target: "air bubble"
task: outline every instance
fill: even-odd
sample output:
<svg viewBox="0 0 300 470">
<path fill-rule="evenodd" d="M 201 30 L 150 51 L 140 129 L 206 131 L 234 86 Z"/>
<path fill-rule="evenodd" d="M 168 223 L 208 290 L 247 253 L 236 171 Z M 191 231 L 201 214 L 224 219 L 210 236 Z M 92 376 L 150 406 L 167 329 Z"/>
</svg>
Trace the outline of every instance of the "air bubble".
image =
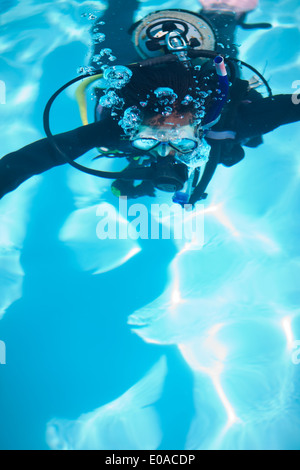
<svg viewBox="0 0 300 470">
<path fill-rule="evenodd" d="M 104 58 L 106 58 L 110 61 L 112 61 L 116 60 L 116 58 L 113 54 L 112 56 L 112 50 L 108 48 L 103 48 L 105 49 L 102 49 L 99 53 L 100 56 Z"/>
<path fill-rule="evenodd" d="M 93 56 L 92 61 L 98 64 L 98 66 L 101 61 L 101 59 L 102 57 L 98 54 Z"/>
<path fill-rule="evenodd" d="M 166 117 L 166 116 L 170 116 L 172 114 L 173 110 L 171 107 L 167 107 L 162 111 L 162 115 Z"/>
<path fill-rule="evenodd" d="M 190 169 L 194 169 L 198 167 L 200 167 L 208 162 L 210 154 L 210 147 L 204 140 L 200 140 L 198 146 L 192 153 L 186 154 L 180 154 L 179 158 L 177 157 L 179 161 L 186 164 L 189 168 Z"/>
<path fill-rule="evenodd" d="M 185 99 L 181 102 L 181 104 L 187 106 L 185 105 L 189 105 L 192 101 L 193 103 L 193 97 L 191 95 L 187 95 L 183 98 Z"/>
<path fill-rule="evenodd" d="M 195 117 L 198 119 L 202 119 L 205 115 L 205 111 L 203 110 L 199 111 L 198 110 L 195 114 Z"/>
<path fill-rule="evenodd" d="M 103 57 L 106 55 L 110 55 L 112 52 L 112 50 L 108 48 L 106 48 L 102 49 L 99 53 L 99 54 L 102 58 Z"/>
<path fill-rule="evenodd" d="M 81 75 L 82 74 L 90 74 L 92 75 L 95 71 L 96 69 L 94 67 L 90 66 L 82 66 L 77 69 L 77 74 Z"/>
<path fill-rule="evenodd" d="M 105 41 L 106 36 L 105 35 L 104 33 L 96 33 L 93 37 L 94 42 L 96 42 L 100 43 L 104 41 Z"/>
</svg>

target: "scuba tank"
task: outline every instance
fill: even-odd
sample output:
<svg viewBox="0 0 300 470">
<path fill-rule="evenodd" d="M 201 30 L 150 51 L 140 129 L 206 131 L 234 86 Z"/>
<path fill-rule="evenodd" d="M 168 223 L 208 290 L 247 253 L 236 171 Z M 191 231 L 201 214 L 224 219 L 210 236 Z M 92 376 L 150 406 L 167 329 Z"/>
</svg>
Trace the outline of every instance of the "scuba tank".
<svg viewBox="0 0 300 470">
<path fill-rule="evenodd" d="M 190 49 L 197 51 L 204 50 L 215 51 L 216 39 L 214 31 L 208 20 L 199 14 L 179 9 L 171 9 L 153 12 L 132 26 L 129 31 L 132 36 L 132 40 L 137 52 L 142 59 L 148 59 L 162 57 L 172 52 L 176 54 L 180 60 L 190 62 L 185 57 L 185 53 Z M 194 65 L 203 63 L 203 58 L 200 57 L 194 61 Z"/>
</svg>

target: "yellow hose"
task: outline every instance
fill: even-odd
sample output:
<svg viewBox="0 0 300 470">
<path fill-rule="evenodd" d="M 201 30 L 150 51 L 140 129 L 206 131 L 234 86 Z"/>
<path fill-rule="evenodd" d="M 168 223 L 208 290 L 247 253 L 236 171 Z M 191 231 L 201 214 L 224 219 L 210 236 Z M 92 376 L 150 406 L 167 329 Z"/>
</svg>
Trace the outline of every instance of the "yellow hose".
<svg viewBox="0 0 300 470">
<path fill-rule="evenodd" d="M 75 95 L 79 108 L 80 115 L 83 125 L 88 125 L 87 104 L 86 95 L 86 91 L 87 87 L 91 85 L 94 81 L 101 79 L 103 76 L 103 74 L 99 74 L 83 80 L 76 90 Z"/>
</svg>

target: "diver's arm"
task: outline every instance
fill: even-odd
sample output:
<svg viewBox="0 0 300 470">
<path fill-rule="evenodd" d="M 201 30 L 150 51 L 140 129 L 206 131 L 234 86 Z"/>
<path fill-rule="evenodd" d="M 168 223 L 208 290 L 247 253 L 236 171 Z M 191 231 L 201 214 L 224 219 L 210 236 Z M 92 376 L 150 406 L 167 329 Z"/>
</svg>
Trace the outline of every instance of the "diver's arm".
<svg viewBox="0 0 300 470">
<path fill-rule="evenodd" d="M 63 157 L 47 138 L 45 138 L 29 145 L 17 151 L 4 156 L 0 161 L 0 199 L 6 194 L 14 190 L 22 183 L 31 177 L 42 173 L 54 167 L 66 163 Z M 117 124 L 110 119 L 85 126 L 76 129 L 65 133 L 56 135 L 55 138 L 57 144 L 68 156 L 74 160 L 93 148 L 100 146 L 109 146 L 113 143 L 117 147 L 120 134 Z"/>
<path fill-rule="evenodd" d="M 243 104 L 239 107 L 236 132 L 237 130 L 237 139 L 241 141 L 245 139 L 260 135 L 266 134 L 283 125 L 295 122 L 300 121 L 300 104 L 294 104 L 293 95 L 277 95 L 272 98 L 262 98 L 251 103 Z"/>
</svg>

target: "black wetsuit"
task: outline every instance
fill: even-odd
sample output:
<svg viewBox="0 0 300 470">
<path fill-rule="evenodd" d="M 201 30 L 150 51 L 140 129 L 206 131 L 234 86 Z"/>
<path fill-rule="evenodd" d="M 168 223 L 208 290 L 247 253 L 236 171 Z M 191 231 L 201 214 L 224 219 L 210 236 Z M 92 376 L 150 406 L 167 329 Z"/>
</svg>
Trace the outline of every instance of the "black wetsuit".
<svg viewBox="0 0 300 470">
<path fill-rule="evenodd" d="M 226 158 L 231 158 L 232 146 L 249 142 L 250 146 L 254 139 L 273 130 L 282 125 L 295 122 L 300 120 L 300 105 L 293 104 L 291 95 L 277 95 L 273 100 L 269 98 L 259 98 L 251 103 L 240 103 L 233 124 L 229 127 L 223 124 L 223 130 L 236 132 L 236 140 L 228 139 L 231 150 L 228 155 L 223 154 L 224 161 L 220 163 L 226 164 Z M 42 139 L 3 157 L 0 161 L 0 198 L 17 188 L 20 184 L 32 176 L 40 174 L 54 167 L 65 163 L 63 157 L 51 144 L 48 139 Z M 126 154 L 133 152 L 127 140 L 121 140 L 121 128 L 111 119 L 107 119 L 98 123 L 91 124 L 56 136 L 57 142 L 60 146 L 71 158 L 75 159 L 94 147 L 102 146 L 114 149 L 118 148 Z"/>
</svg>

